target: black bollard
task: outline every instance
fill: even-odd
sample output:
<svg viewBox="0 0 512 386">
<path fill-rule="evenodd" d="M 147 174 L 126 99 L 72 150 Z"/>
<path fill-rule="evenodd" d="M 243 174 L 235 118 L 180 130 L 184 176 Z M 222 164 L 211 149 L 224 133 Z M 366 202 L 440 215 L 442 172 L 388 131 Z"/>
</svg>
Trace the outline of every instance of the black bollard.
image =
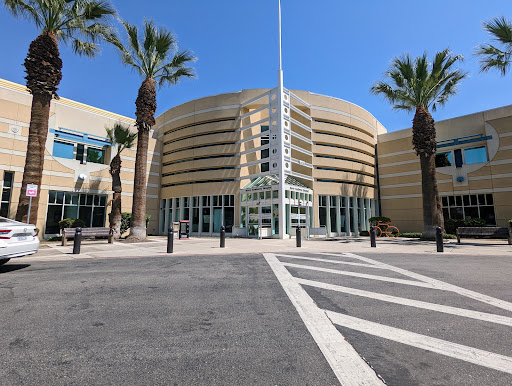
<svg viewBox="0 0 512 386">
<path fill-rule="evenodd" d="M 296 229 L 296 247 L 301 247 L 301 228 L 299 225 Z"/>
<path fill-rule="evenodd" d="M 437 227 L 436 230 L 436 236 L 437 252 L 442 252 L 444 251 L 443 240 L 442 229 L 441 227 Z"/>
<path fill-rule="evenodd" d="M 225 236 L 226 238 L 225 226 L 222 225 L 220 231 L 220 248 L 225 248 Z"/>
<path fill-rule="evenodd" d="M 81 227 L 77 227 L 75 231 L 74 242 L 73 250 L 73 254 L 80 254 L 80 250 L 82 234 L 82 229 Z"/>
<path fill-rule="evenodd" d="M 168 230 L 167 249 L 167 253 L 173 253 L 173 249 L 174 233 L 173 226 L 171 225 Z"/>
<path fill-rule="evenodd" d="M 371 226 L 370 229 L 370 233 L 371 247 L 376 247 L 376 237 L 375 226 Z"/>
</svg>

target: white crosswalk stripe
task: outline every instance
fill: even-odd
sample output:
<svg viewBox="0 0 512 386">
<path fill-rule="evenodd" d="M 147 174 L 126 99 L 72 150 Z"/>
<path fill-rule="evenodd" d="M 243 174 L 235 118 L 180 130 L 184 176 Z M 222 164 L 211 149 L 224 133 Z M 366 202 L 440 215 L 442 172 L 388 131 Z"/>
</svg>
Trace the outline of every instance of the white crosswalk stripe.
<svg viewBox="0 0 512 386">
<path fill-rule="evenodd" d="M 361 256 L 350 253 L 319 253 L 309 256 L 302 256 L 290 254 L 264 254 L 267 261 L 302 318 L 342 384 L 382 384 L 368 366 L 364 374 L 369 377 L 355 382 L 351 379 L 362 366 L 361 359 L 352 347 L 348 348 L 348 343 L 334 325 L 343 327 L 429 351 L 507 373 L 512 374 L 512 357 L 506 356 L 428 336 L 355 317 L 319 308 L 314 301 L 301 286 L 307 286 L 371 299 L 384 302 L 442 313 L 512 327 L 512 317 L 400 297 L 301 278 L 293 276 L 288 269 L 293 267 L 296 276 L 309 272 L 316 272 L 340 275 L 367 280 L 371 280 L 450 292 L 508 311 L 512 311 L 512 303 L 447 283 L 413 272 Z M 316 266 L 312 263 L 325 263 L 335 265 L 348 265 L 365 269 L 378 269 L 384 272 L 388 271 L 408 277 L 413 280 L 328 268 Z M 292 259 L 310 261 L 310 265 L 297 264 L 288 262 Z M 329 321 L 327 325 L 322 315 Z M 281 262 L 279 258 L 287 260 Z"/>
</svg>

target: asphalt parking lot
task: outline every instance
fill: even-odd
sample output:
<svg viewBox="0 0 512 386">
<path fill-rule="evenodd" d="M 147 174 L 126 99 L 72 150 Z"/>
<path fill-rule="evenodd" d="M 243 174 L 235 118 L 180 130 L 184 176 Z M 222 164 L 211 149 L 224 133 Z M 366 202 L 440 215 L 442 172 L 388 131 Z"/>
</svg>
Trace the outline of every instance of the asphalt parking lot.
<svg viewBox="0 0 512 386">
<path fill-rule="evenodd" d="M 181 254 L 150 256 L 151 252 L 160 249 L 162 242 L 134 245 L 86 244 L 83 254 L 74 256 L 61 247 L 45 248 L 39 255 L 13 260 L 0 268 L 1 340 L 2 353 L 0 376 L 3 384 L 53 385 L 104 384 L 327 384 L 454 385 L 512 385 L 512 350 L 509 343 L 512 330 L 512 294 L 509 280 L 512 269 L 510 247 L 492 244 L 469 253 L 474 246 L 468 243 L 462 249 L 442 254 L 421 252 L 432 245 L 399 241 L 370 249 L 364 241 L 351 243 L 341 240 L 305 242 L 302 249 L 294 248 L 294 240 L 271 242 L 228 240 L 226 250 L 219 249 L 215 240 L 202 240 L 196 244 L 180 244 L 189 251 Z"/>
</svg>

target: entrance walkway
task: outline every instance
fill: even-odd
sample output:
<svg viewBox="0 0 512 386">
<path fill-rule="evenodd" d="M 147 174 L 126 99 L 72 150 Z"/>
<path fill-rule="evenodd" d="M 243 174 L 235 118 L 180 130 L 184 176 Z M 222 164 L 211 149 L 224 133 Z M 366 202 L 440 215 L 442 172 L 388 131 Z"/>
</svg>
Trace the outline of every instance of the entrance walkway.
<svg viewBox="0 0 512 386">
<path fill-rule="evenodd" d="M 446 256 L 462 254 L 469 254 L 477 256 L 508 255 L 512 258 L 512 246 L 508 245 L 506 240 L 464 239 L 462 244 L 458 245 L 455 240 L 445 240 L 444 253 L 436 253 L 436 242 L 405 238 L 391 239 L 378 239 L 376 248 L 370 248 L 370 241 L 368 237 L 346 237 L 342 238 L 302 240 L 302 248 L 296 248 L 296 239 L 268 239 L 226 238 L 226 248 L 219 248 L 219 238 L 192 238 L 188 240 L 174 240 L 174 255 L 203 255 L 226 254 L 263 253 L 278 253 L 295 251 L 310 252 L 362 252 L 410 254 L 425 253 L 431 253 L 437 256 Z M 127 243 L 122 241 L 109 244 L 104 240 L 99 241 L 89 240 L 83 241 L 80 255 L 72 255 L 73 244 L 63 247 L 58 243 L 43 243 L 37 254 L 16 259 L 18 261 L 35 261 L 41 259 L 58 259 L 134 257 L 155 256 L 166 256 L 166 237 L 158 236 L 148 237 L 148 242 L 138 243 Z"/>
</svg>

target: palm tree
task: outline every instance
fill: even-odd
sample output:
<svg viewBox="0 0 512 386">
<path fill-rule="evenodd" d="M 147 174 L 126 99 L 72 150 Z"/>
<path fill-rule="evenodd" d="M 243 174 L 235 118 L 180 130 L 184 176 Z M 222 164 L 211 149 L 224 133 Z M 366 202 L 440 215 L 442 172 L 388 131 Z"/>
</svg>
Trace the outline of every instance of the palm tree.
<svg viewBox="0 0 512 386">
<path fill-rule="evenodd" d="M 20 196 L 16 217 L 18 221 L 26 221 L 29 198 L 25 195 L 27 183 L 41 186 L 45 144 L 47 138 L 51 98 L 58 99 L 57 90 L 62 77 L 62 63 L 58 47 L 59 42 L 70 43 L 74 53 L 92 57 L 99 51 L 96 43 L 101 36 L 109 31 L 109 27 L 103 23 L 107 16 L 115 14 L 115 10 L 107 3 L 102 1 L 78 0 L 3 0 L 5 7 L 16 17 L 23 17 L 32 21 L 38 28 L 40 32 L 36 39 L 31 42 L 25 62 L 27 87 L 33 97 L 32 101 L 27 152 Z M 30 216 L 30 222 L 35 224 L 37 219 L 39 196 L 32 203 L 32 212 Z"/>
<path fill-rule="evenodd" d="M 429 238 L 435 237 L 436 226 L 444 226 L 442 208 L 437 185 L 435 164 L 436 142 L 436 134 L 434 122 L 429 110 L 436 111 L 437 106 L 441 106 L 445 104 L 449 97 L 456 93 L 459 82 L 467 76 L 464 72 L 452 69 L 455 63 L 464 58 L 460 55 L 453 56 L 447 49 L 436 54 L 432 63 L 428 62 L 426 52 L 420 57 L 413 59 L 407 54 L 393 59 L 389 68 L 386 73 L 386 77 L 390 79 L 390 84 L 383 82 L 377 82 L 371 89 L 372 94 L 380 94 L 393 105 L 394 109 L 410 111 L 415 111 L 412 128 L 413 134 L 412 145 L 420 159 L 422 178 L 423 214 L 424 228 L 422 237 Z"/>
<path fill-rule="evenodd" d="M 129 126 L 125 126 L 120 123 L 117 123 L 111 128 L 106 127 L 107 136 L 113 148 L 117 148 L 117 152 L 110 163 L 110 173 L 112 177 L 112 186 L 113 194 L 112 207 L 110 217 L 110 226 L 114 231 L 114 238 L 119 240 L 121 225 L 121 202 L 122 186 L 120 177 L 121 163 L 120 155 L 123 150 L 132 148 L 138 133 L 132 133 Z"/>
<path fill-rule="evenodd" d="M 475 53 L 476 55 L 480 56 L 480 72 L 486 72 L 492 69 L 500 71 L 502 76 L 506 75 L 510 68 L 512 60 L 512 21 L 508 21 L 503 17 L 499 17 L 483 23 L 484 29 L 488 31 L 493 39 L 497 42 L 502 45 L 502 49 L 490 44 L 480 45 Z"/>
<path fill-rule="evenodd" d="M 150 129 L 155 123 L 154 116 L 157 108 L 156 97 L 156 86 L 175 85 L 182 78 L 195 76 L 191 67 L 186 66 L 196 60 L 188 50 L 178 52 L 175 35 L 163 28 L 157 28 L 152 21 L 145 21 L 142 41 L 139 41 L 138 30 L 136 26 L 123 22 L 128 38 L 127 44 L 123 44 L 116 35 L 111 35 L 108 39 L 121 53 L 123 63 L 135 69 L 143 78 L 136 101 L 136 124 L 138 132 L 131 225 L 129 238 L 135 240 L 142 240 L 146 238 L 146 183 L 147 155 Z"/>
</svg>

